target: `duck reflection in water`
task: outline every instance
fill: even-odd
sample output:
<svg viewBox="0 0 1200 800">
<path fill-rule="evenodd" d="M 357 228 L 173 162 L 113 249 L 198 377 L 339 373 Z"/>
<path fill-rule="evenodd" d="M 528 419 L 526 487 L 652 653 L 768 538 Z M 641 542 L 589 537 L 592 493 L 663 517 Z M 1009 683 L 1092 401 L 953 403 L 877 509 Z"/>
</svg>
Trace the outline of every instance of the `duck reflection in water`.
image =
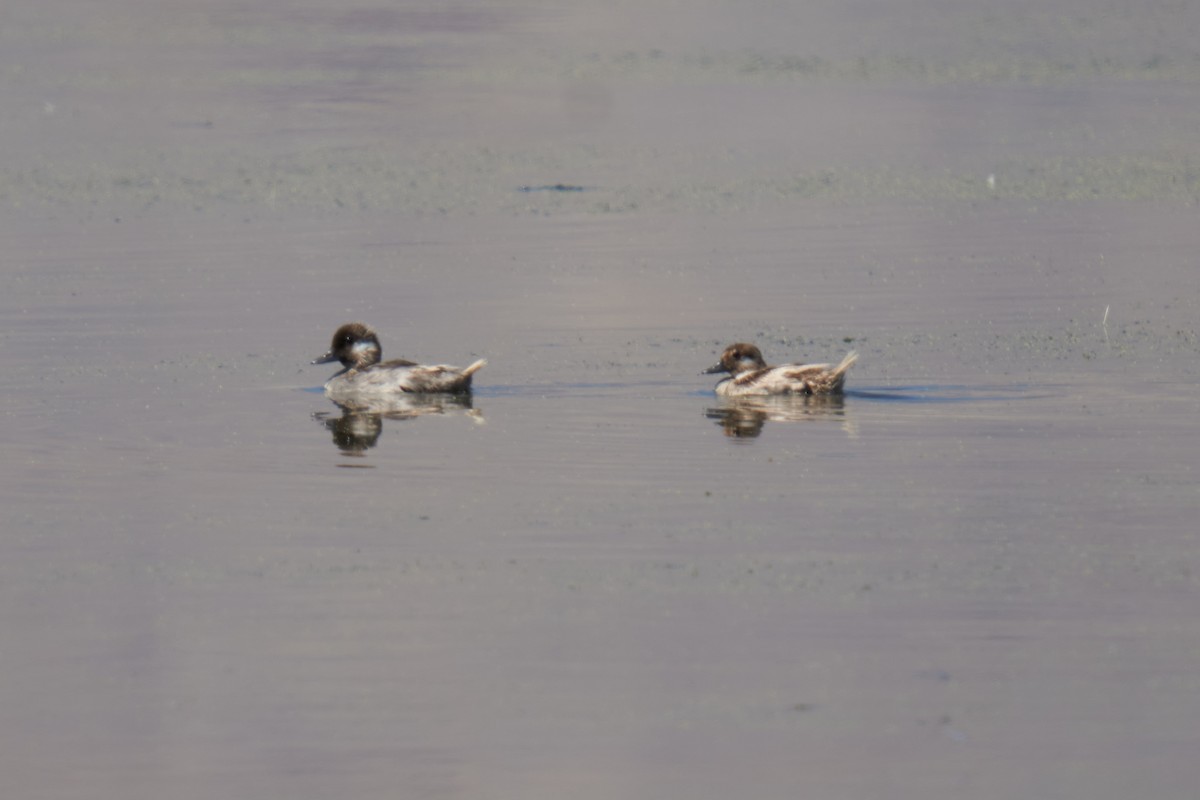
<svg viewBox="0 0 1200 800">
<path fill-rule="evenodd" d="M 767 421 L 786 422 L 829 420 L 841 420 L 843 429 L 853 437 L 855 431 L 852 422 L 846 418 L 844 396 L 840 394 L 828 395 L 747 396 L 724 398 L 719 406 L 706 409 L 705 417 L 714 420 L 727 436 L 733 438 L 754 438 L 760 435 Z"/>
<path fill-rule="evenodd" d="M 331 432 L 334 445 L 345 454 L 360 454 L 376 446 L 383 429 L 384 420 L 408 420 L 427 415 L 451 414 L 461 412 L 480 425 L 484 422 L 483 414 L 473 407 L 471 393 L 453 394 L 416 394 L 396 396 L 385 402 L 379 401 L 368 404 L 350 405 L 336 402 L 341 411 L 341 416 L 335 416 L 330 412 L 314 412 L 313 418 Z"/>
</svg>

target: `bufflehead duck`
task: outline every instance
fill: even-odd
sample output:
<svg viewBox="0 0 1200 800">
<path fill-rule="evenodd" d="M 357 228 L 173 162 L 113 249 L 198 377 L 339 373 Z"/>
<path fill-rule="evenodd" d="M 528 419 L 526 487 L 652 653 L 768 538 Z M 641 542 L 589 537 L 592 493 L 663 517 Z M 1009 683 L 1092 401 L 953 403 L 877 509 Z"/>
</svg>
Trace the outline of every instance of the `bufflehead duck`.
<svg viewBox="0 0 1200 800">
<path fill-rule="evenodd" d="M 704 374 L 726 372 L 731 374 L 716 385 L 715 390 L 718 396 L 802 395 L 821 395 L 842 393 L 846 373 L 858 358 L 856 351 L 850 351 L 836 367 L 825 364 L 789 364 L 772 367 L 766 364 L 760 350 L 753 344 L 737 343 L 727 347 L 717 364 L 706 370 Z"/>
<path fill-rule="evenodd" d="M 325 384 L 326 394 L 335 402 L 357 405 L 366 402 L 383 401 L 400 393 L 460 393 L 470 391 L 473 374 L 485 365 L 486 361 L 481 359 L 464 368 L 445 365 L 420 365 L 410 361 L 398 359 L 380 363 L 381 347 L 375 332 L 363 323 L 348 323 L 340 327 L 334 334 L 329 352 L 310 363 L 317 364 L 339 361 L 345 367 Z"/>
</svg>

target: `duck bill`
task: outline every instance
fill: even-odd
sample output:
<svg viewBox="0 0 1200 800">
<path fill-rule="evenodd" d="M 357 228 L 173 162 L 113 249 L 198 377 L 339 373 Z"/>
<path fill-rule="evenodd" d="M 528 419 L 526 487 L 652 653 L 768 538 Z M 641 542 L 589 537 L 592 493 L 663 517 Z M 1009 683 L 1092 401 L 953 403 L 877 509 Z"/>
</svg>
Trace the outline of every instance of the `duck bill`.
<svg viewBox="0 0 1200 800">
<path fill-rule="evenodd" d="M 331 351 L 310 362 L 313 365 L 329 363 L 340 359 Z"/>
<path fill-rule="evenodd" d="M 726 371 L 724 366 L 722 364 L 718 363 L 707 369 L 700 374 L 712 374 L 724 372 Z"/>
</svg>

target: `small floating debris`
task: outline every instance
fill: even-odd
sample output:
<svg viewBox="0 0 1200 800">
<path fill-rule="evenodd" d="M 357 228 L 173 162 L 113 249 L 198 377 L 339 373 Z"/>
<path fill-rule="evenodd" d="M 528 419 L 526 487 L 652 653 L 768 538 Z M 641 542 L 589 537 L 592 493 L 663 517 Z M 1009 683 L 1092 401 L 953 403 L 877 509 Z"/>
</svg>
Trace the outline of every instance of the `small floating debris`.
<svg viewBox="0 0 1200 800">
<path fill-rule="evenodd" d="M 525 192 L 547 191 L 562 192 L 579 192 L 586 191 L 587 187 L 569 184 L 557 183 L 558 184 L 538 185 L 526 185 L 518 187 L 516 191 Z"/>
</svg>

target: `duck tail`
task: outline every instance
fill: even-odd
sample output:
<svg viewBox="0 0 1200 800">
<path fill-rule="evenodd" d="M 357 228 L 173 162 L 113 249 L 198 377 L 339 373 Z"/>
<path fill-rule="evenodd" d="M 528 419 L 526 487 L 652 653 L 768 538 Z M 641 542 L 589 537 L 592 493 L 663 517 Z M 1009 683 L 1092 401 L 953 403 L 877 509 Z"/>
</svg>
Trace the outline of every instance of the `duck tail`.
<svg viewBox="0 0 1200 800">
<path fill-rule="evenodd" d="M 461 375 L 464 377 L 469 377 L 482 368 L 487 364 L 486 359 L 480 359 L 470 365 L 462 370 Z"/>
<path fill-rule="evenodd" d="M 837 391 L 840 390 L 844 383 L 846 374 L 849 369 L 858 359 L 858 353 L 852 349 L 830 373 L 830 378 Z"/>
<path fill-rule="evenodd" d="M 837 375 L 844 375 L 849 368 L 858 360 L 858 355 L 857 351 L 851 350 L 847 354 L 833 371 Z"/>
</svg>

